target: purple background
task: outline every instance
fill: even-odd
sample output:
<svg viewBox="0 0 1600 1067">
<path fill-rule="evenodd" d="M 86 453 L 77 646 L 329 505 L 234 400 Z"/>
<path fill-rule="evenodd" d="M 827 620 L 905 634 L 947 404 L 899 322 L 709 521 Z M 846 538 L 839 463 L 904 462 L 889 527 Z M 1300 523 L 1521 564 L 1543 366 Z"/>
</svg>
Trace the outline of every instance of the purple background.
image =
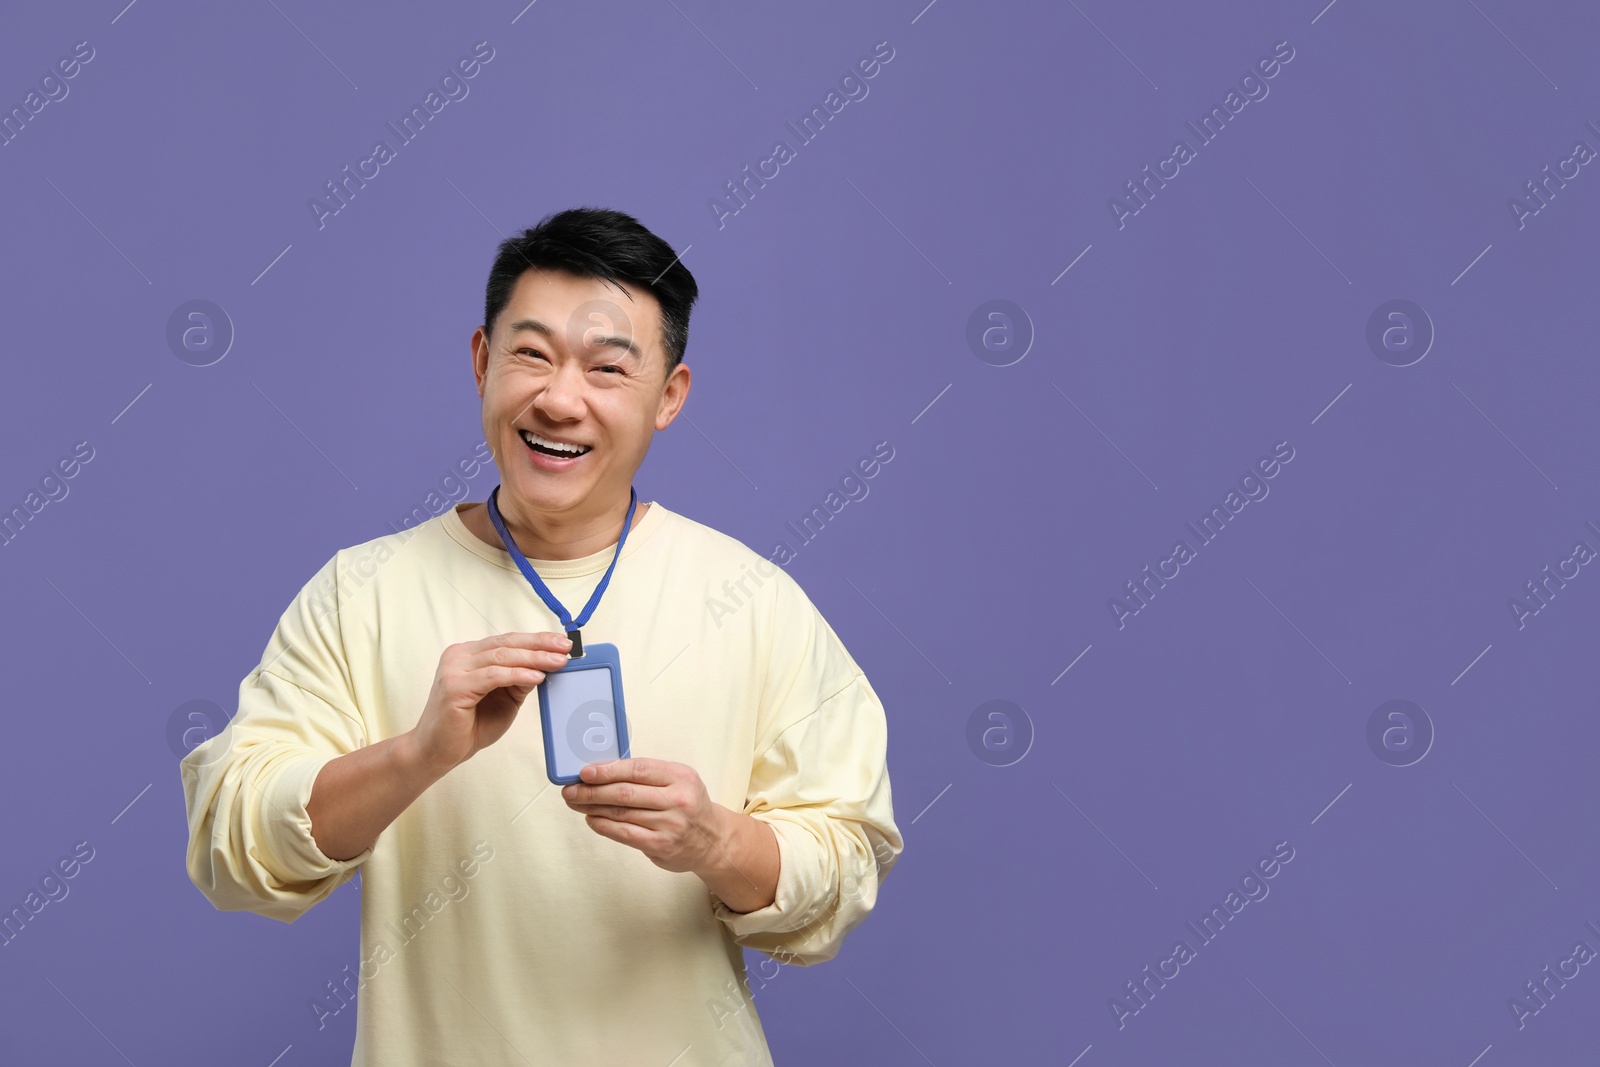
<svg viewBox="0 0 1600 1067">
<path fill-rule="evenodd" d="M 887 706 L 896 814 L 908 844 L 871 917 L 832 963 L 756 981 L 756 1000 L 779 1063 L 1199 1063 L 1491 1065 L 1591 1060 L 1600 981 L 1588 966 L 1520 1030 L 1507 1001 L 1581 940 L 1600 949 L 1600 859 L 1580 831 L 1600 797 L 1594 766 L 1600 576 L 1588 565 L 1520 629 L 1507 602 L 1600 525 L 1593 270 L 1600 180 L 1588 165 L 1520 229 L 1506 201 L 1581 140 L 1600 148 L 1594 13 L 1551 2 L 1116 4 L 827 3 L 755 9 L 721 2 L 317 6 L 294 0 L 232 6 L 111 1 L 10 12 L 0 46 L 0 105 L 9 110 L 81 39 L 96 55 L 0 154 L 6 266 L 0 508 L 10 510 L 81 439 L 96 455 L 0 553 L 6 691 L 0 908 L 9 910 L 81 839 L 97 855 L 0 955 L 4 1063 L 347 1064 L 355 1012 L 318 1029 L 307 1002 L 358 955 L 358 891 L 345 889 L 292 925 L 214 910 L 187 880 L 182 792 L 166 725 L 185 701 L 232 702 L 290 597 L 336 549 L 385 534 L 482 439 L 467 350 L 496 240 L 554 210 L 588 203 L 632 212 L 684 255 L 704 294 L 691 325 L 689 417 L 658 438 L 637 484 L 651 498 L 765 551 L 880 439 L 896 456 L 789 567 L 866 670 Z M 469 88 L 320 230 L 306 204 L 483 39 L 496 50 Z M 1107 204 L 1284 39 L 1296 52 L 1255 101 L 1120 230 Z M 1295 458 L 1122 629 L 1107 604 L 1281 440 Z M 709 204 L 884 39 L 895 54 L 827 129 L 721 227 Z M 1422 305 L 1438 335 L 1420 363 L 1392 367 L 1367 346 L 1368 316 L 1397 297 Z M 225 359 L 196 368 L 168 349 L 167 318 L 193 298 L 223 307 L 237 334 Z M 1391 698 L 1420 704 L 1437 734 L 1421 762 L 1392 767 L 1366 741 L 1369 716 Z M 1021 306 L 1036 336 L 1022 361 L 997 368 L 968 347 L 968 318 L 993 298 Z M 1296 856 L 1209 946 L 1186 929 L 1283 840 Z M 1120 1029 L 1108 1002 L 1182 937 L 1198 955 Z M 1011 763 L 968 741 L 969 720 L 989 700 L 1013 701 Z"/>
</svg>

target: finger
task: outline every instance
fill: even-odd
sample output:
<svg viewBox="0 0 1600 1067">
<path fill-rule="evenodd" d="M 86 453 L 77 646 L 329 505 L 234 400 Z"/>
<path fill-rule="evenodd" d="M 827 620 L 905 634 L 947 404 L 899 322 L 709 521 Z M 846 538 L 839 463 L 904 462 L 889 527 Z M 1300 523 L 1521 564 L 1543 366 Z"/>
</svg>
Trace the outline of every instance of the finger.
<svg viewBox="0 0 1600 1067">
<path fill-rule="evenodd" d="M 631 782 L 619 782 L 600 786 L 584 784 L 571 784 L 562 788 L 563 799 L 584 804 L 599 804 L 627 808 L 664 810 L 673 806 L 669 794 L 662 789 Z"/>
<path fill-rule="evenodd" d="M 585 804 L 568 801 L 569 807 L 582 814 L 600 817 L 613 821 L 629 823 L 657 831 L 664 831 L 669 827 L 668 815 L 658 810 L 599 804 Z"/>
<path fill-rule="evenodd" d="M 490 636 L 474 643 L 477 649 L 497 647 L 511 647 L 566 652 L 571 648 L 571 641 L 561 632 L 546 631 L 533 633 L 527 632 L 508 632 Z"/>
<path fill-rule="evenodd" d="M 653 849 L 660 849 L 662 842 L 660 836 L 654 832 L 628 822 L 613 820 L 600 816 L 588 815 L 585 819 L 590 828 L 601 835 L 648 853 Z"/>
<path fill-rule="evenodd" d="M 664 760 L 647 758 L 628 758 L 587 764 L 579 770 L 583 782 L 599 784 L 626 781 L 647 785 L 664 786 L 672 784 L 676 779 L 675 769 L 683 765 Z"/>
<path fill-rule="evenodd" d="M 569 657 L 563 652 L 531 649 L 501 644 L 469 653 L 459 661 L 458 667 L 467 672 L 490 666 L 529 667 L 541 670 L 555 670 L 567 664 Z"/>
<path fill-rule="evenodd" d="M 543 682 L 546 673 L 535 669 L 523 667 L 488 666 L 461 676 L 469 692 L 480 697 L 498 688 L 532 688 Z"/>
</svg>

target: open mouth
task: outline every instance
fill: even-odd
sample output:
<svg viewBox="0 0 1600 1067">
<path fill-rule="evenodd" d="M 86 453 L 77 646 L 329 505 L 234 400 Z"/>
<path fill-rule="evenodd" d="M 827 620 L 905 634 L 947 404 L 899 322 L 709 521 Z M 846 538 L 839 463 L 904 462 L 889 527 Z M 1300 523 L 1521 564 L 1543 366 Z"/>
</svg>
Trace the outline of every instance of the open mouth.
<svg viewBox="0 0 1600 1067">
<path fill-rule="evenodd" d="M 521 430 L 520 435 L 526 446 L 532 451 L 542 455 L 558 459 L 575 459 L 584 455 L 592 450 L 592 446 L 557 440 L 526 430 Z"/>
</svg>

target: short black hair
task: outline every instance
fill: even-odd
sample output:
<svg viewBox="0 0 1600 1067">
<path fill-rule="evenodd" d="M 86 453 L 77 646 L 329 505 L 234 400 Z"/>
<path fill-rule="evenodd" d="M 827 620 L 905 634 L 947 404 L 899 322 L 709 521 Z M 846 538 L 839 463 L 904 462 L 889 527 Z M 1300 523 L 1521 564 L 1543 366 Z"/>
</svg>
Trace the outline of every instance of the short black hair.
<svg viewBox="0 0 1600 1067">
<path fill-rule="evenodd" d="M 685 358 L 690 314 L 698 295 L 698 284 L 670 246 L 633 217 L 617 210 L 580 206 L 547 215 L 534 226 L 499 243 L 486 286 L 484 329 L 488 335 L 522 273 L 533 268 L 559 270 L 581 277 L 625 282 L 650 292 L 660 304 L 663 340 L 668 374 Z"/>
</svg>

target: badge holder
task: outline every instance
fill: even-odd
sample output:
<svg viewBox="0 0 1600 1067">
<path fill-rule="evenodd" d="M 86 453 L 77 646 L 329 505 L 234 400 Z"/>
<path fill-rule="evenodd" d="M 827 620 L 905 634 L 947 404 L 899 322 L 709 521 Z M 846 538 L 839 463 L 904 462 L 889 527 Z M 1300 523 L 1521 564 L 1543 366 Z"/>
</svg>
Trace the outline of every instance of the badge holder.
<svg viewBox="0 0 1600 1067">
<path fill-rule="evenodd" d="M 637 493 L 630 485 L 630 501 L 612 560 L 579 616 L 574 620 L 530 564 L 508 530 L 498 507 L 498 485 L 487 501 L 488 514 L 506 550 L 544 604 L 554 613 L 571 644 L 567 664 L 548 673 L 537 687 L 548 778 L 554 784 L 567 785 L 581 781 L 579 771 L 586 764 L 630 757 L 618 651 L 613 643 L 594 644 L 586 652 L 580 630 L 594 612 L 608 586 L 632 526 L 637 504 Z"/>
<path fill-rule="evenodd" d="M 545 680 L 537 686 L 547 774 L 552 784 L 563 785 L 581 782 L 579 771 L 585 764 L 629 757 L 629 742 L 618 650 L 613 643 L 597 643 L 590 645 L 561 668 L 546 672 Z"/>
</svg>

